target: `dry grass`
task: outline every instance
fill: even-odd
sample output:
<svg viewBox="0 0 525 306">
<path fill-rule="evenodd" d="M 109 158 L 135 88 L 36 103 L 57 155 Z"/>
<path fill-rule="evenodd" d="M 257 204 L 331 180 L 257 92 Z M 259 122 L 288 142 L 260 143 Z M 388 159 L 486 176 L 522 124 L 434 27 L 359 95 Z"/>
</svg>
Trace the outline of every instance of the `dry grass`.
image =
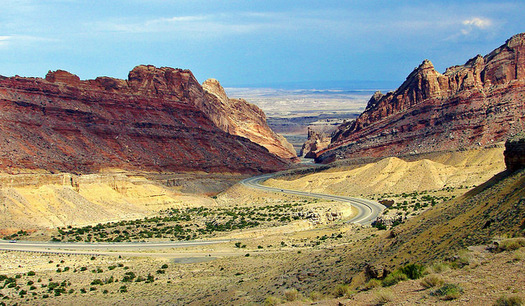
<svg viewBox="0 0 525 306">
<path fill-rule="evenodd" d="M 525 247 L 525 237 L 519 237 L 517 238 L 513 238 L 505 239 L 499 242 L 498 247 L 498 251 L 514 251 L 519 249 L 523 247 Z"/>
<path fill-rule="evenodd" d="M 439 297 L 444 300 L 453 300 L 459 298 L 463 293 L 464 292 L 461 286 L 457 284 L 447 283 L 443 285 L 443 286 L 436 290 L 431 293 L 433 295 Z"/>
<path fill-rule="evenodd" d="M 444 284 L 444 281 L 442 277 L 438 275 L 434 274 L 429 274 L 431 275 L 427 275 L 420 283 L 424 288 L 431 288 L 441 286 Z"/>
<path fill-rule="evenodd" d="M 369 290 L 383 286 L 381 280 L 375 279 L 371 279 L 365 284 L 364 288 L 365 290 Z"/>
<path fill-rule="evenodd" d="M 494 306 L 519 306 L 524 304 L 523 299 L 519 296 L 514 295 L 509 297 L 505 296 L 498 298 L 494 304 Z"/>
<path fill-rule="evenodd" d="M 374 301 L 376 305 L 383 305 L 393 301 L 395 297 L 393 292 L 391 290 L 387 289 L 380 289 L 382 290 L 378 290 L 375 294 L 375 298 Z"/>
</svg>

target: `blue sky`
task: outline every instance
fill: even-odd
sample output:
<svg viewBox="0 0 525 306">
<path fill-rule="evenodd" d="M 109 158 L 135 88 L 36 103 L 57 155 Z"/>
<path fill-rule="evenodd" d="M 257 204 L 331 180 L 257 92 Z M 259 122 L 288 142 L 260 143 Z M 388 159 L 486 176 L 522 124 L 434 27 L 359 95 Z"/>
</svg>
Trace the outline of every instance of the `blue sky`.
<svg viewBox="0 0 525 306">
<path fill-rule="evenodd" d="M 513 35 L 525 31 L 525 1 L 359 1 L 301 0 L 296 1 L 248 0 L 244 1 L 146 0 L 77 1 L 73 0 L 38 1 L 26 0 L 12 1 L 0 0 L 0 75 L 45 76 L 48 70 L 65 69 L 85 79 L 105 75 L 124 79 L 133 67 L 140 64 L 149 64 L 190 69 L 200 82 L 213 77 L 230 87 L 254 84 L 271 85 L 298 82 L 326 84 L 332 81 L 359 80 L 380 80 L 402 82 L 411 71 L 425 59 L 430 59 L 441 73 L 448 66 L 465 63 L 468 59 L 479 53 L 484 55 L 502 44 Z"/>
</svg>

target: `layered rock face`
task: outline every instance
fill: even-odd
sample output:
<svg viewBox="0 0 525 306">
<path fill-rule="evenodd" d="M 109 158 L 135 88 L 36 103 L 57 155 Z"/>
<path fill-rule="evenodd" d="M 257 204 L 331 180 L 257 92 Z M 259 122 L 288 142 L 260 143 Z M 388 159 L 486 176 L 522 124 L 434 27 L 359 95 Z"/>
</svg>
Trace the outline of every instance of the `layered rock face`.
<svg viewBox="0 0 525 306">
<path fill-rule="evenodd" d="M 506 141 L 505 146 L 505 151 L 504 153 L 506 166 L 509 171 L 513 172 L 520 169 L 525 168 L 525 134 L 519 134 Z"/>
<path fill-rule="evenodd" d="M 299 156 L 303 156 L 306 158 L 315 158 L 317 153 L 322 150 L 326 148 L 330 143 L 331 139 L 329 135 L 325 133 L 316 131 L 310 127 L 308 127 L 308 136 L 307 140 L 303 145 L 300 152 Z"/>
<path fill-rule="evenodd" d="M 502 141 L 524 129 L 525 125 L 525 34 L 518 34 L 507 40 L 505 44 L 484 57 L 479 55 L 468 61 L 465 65 L 448 68 L 444 74 L 437 72 L 430 61 L 426 60 L 409 75 L 406 80 L 396 91 L 385 94 L 378 92 L 371 98 L 364 112 L 354 121 L 341 125 L 333 135 L 330 147 L 317 154 L 317 162 L 329 162 L 343 158 L 370 156 L 391 156 L 401 154 L 468 148 Z"/>
<path fill-rule="evenodd" d="M 293 147 L 282 135 L 277 134 L 270 129 L 266 121 L 266 116 L 262 110 L 256 106 L 247 102 L 243 99 L 232 99 L 228 98 L 223 88 L 217 80 L 213 79 L 208 79 L 202 85 L 205 90 L 208 94 L 207 99 L 203 100 L 209 103 L 202 106 L 203 110 L 217 126 L 224 131 L 234 135 L 245 137 L 266 148 L 272 153 L 283 158 L 293 160 L 297 160 L 297 156 Z"/>
<path fill-rule="evenodd" d="M 53 172 L 60 171 L 78 173 L 87 173 L 106 168 L 136 169 L 158 171 L 197 171 L 251 173 L 281 170 L 288 166 L 288 161 L 282 159 L 244 137 L 229 134 L 215 124 L 208 114 L 209 105 L 216 102 L 201 86 L 190 71 L 170 68 L 156 68 L 152 66 L 138 66 L 129 73 L 128 81 L 101 76 L 94 80 L 81 81 L 77 76 L 64 71 L 51 72 L 44 78 L 0 77 L 0 169 L 9 172 L 16 172 L 22 169 L 42 169 Z"/>
</svg>

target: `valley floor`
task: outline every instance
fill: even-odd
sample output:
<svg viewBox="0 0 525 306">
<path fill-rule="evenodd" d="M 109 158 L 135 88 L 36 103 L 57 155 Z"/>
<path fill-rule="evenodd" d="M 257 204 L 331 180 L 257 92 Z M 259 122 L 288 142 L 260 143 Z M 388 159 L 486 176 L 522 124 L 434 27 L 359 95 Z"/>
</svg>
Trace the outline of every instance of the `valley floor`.
<svg viewBox="0 0 525 306">
<path fill-rule="evenodd" d="M 368 179 L 373 172 L 382 184 L 402 186 L 396 193 L 375 191 L 362 195 L 378 200 L 393 200 L 388 213 L 402 213 L 404 218 L 400 224 L 386 224 L 386 230 L 345 223 L 353 211 L 344 204 L 256 190 L 237 184 L 214 196 L 193 195 L 211 202 L 209 206 L 200 203 L 176 208 L 181 215 L 170 215 L 179 221 L 150 218 L 103 224 L 87 231 L 82 224 L 51 230 L 54 237 L 63 241 L 91 239 L 115 239 L 126 230 L 128 239 L 142 231 L 164 228 L 172 230 L 170 222 L 181 225 L 184 232 L 198 234 L 200 239 L 227 239 L 223 243 L 177 248 L 114 252 L 84 255 L 30 253 L 0 251 L 0 303 L 32 305 L 76 304 L 81 305 L 113 305 L 125 303 L 131 305 L 218 305 L 276 304 L 305 305 L 314 302 L 320 305 L 374 305 L 385 302 L 395 305 L 432 304 L 489 305 L 504 296 L 523 300 L 524 284 L 525 245 L 497 253 L 487 252 L 483 246 L 496 236 L 521 235 L 525 173 L 495 175 L 502 169 L 502 148 L 492 148 L 484 153 L 480 151 L 436 156 L 425 161 L 401 161 L 389 159 L 362 166 L 343 166 L 304 176 L 293 175 L 268 182 L 280 186 L 307 183 L 312 187 L 318 177 L 323 177 L 324 190 L 335 189 L 327 182 L 336 182 L 337 190 L 345 193 L 341 180 L 329 178 L 335 176 L 357 176 L 364 166 Z M 383 267 L 391 272 L 408 264 L 424 265 L 428 274 L 444 283 L 428 289 L 420 284 L 425 278 L 403 281 L 388 287 L 381 287 L 382 279 L 370 280 L 366 266 Z M 434 169 L 449 170 L 436 189 L 418 189 L 412 174 L 416 169 Z M 115 185 L 111 192 L 133 197 L 137 188 L 142 188 L 148 180 L 143 177 Z M 444 284 L 452 284 L 462 291 L 449 301 L 433 293 Z M 179 182 L 171 182 L 171 187 L 158 183 L 168 179 L 164 177 L 151 184 L 165 193 L 182 194 Z M 256 220 L 259 225 L 223 230 L 218 227 L 230 220 L 245 220 L 245 224 Z M 35 231 L 26 237 L 43 238 Z M 150 240 L 170 240 L 153 235 Z M 466 248 L 484 242 L 482 247 Z"/>
</svg>

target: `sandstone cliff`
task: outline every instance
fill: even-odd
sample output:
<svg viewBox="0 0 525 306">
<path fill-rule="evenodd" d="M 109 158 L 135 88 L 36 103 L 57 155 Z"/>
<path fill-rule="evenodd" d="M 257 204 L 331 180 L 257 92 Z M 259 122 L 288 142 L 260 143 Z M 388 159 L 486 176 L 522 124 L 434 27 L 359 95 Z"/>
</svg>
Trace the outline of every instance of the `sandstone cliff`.
<svg viewBox="0 0 525 306">
<path fill-rule="evenodd" d="M 342 158 L 369 156 L 390 156 L 400 154 L 467 148 L 500 142 L 524 129 L 525 125 L 525 34 L 518 34 L 507 40 L 505 44 L 485 56 L 477 56 L 469 60 L 465 65 L 448 68 L 444 74 L 437 72 L 430 61 L 426 60 L 409 75 L 406 80 L 396 91 L 383 94 L 378 92 L 370 100 L 364 112 L 354 121 L 341 125 L 333 135 L 330 147 L 317 155 L 318 162 L 329 162 Z"/>
<path fill-rule="evenodd" d="M 262 110 L 256 106 L 242 99 L 232 99 L 228 98 L 223 88 L 217 80 L 213 79 L 208 79 L 202 85 L 205 90 L 208 94 L 207 99 L 203 100 L 209 103 L 202 106 L 203 110 L 218 127 L 224 131 L 234 135 L 245 137 L 266 148 L 272 153 L 283 158 L 295 160 L 297 156 L 293 147 L 282 135 L 277 134 L 270 129 L 266 121 L 266 116 Z"/>
<path fill-rule="evenodd" d="M 128 80 L 100 77 L 94 80 L 81 81 L 76 75 L 63 71 L 50 72 L 45 79 L 14 77 L 10 78 L 0 77 L 0 169 L 15 173 L 23 169 L 42 169 L 53 172 L 60 171 L 79 173 L 94 172 L 104 168 L 136 169 L 158 171 L 195 171 L 252 173 L 274 171 L 287 168 L 288 162 L 270 153 L 264 148 L 245 138 L 223 132 L 210 117 L 207 105 L 215 102 L 197 81 L 190 71 L 170 68 L 156 68 L 152 66 L 138 66 L 129 73 Z"/>
<path fill-rule="evenodd" d="M 302 156 L 304 155 L 305 158 L 315 158 L 316 153 L 326 148 L 330 143 L 330 138 L 328 134 L 321 132 L 316 131 L 310 127 L 308 127 L 308 136 L 307 140 L 303 145 L 299 155 Z"/>
</svg>

